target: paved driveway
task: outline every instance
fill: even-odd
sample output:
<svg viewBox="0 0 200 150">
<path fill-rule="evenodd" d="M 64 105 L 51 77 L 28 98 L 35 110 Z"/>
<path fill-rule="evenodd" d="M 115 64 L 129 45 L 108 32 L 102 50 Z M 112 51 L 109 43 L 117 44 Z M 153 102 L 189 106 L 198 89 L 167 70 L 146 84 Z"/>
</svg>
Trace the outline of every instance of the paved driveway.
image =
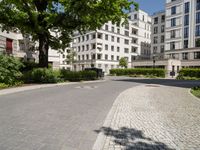
<svg viewBox="0 0 200 150">
<path fill-rule="evenodd" d="M 133 83 L 106 81 L 108 82 L 71 85 L 56 87 L 40 89 L 0 96 L 0 150 L 90 150 L 95 142 L 97 135 L 94 131 L 102 126 L 105 118 L 117 96 L 126 89 L 137 85 L 137 83 Z"/>
</svg>

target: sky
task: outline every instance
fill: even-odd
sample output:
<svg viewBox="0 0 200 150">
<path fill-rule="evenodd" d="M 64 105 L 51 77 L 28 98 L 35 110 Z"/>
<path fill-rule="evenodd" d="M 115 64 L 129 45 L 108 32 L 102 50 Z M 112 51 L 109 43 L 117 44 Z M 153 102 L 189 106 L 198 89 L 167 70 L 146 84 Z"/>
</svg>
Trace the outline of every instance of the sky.
<svg viewBox="0 0 200 150">
<path fill-rule="evenodd" d="M 167 0 L 134 0 L 139 3 L 140 9 L 141 9 L 145 11 L 151 15 L 155 12 L 162 10 L 164 10 L 165 5 L 165 1 Z"/>
</svg>

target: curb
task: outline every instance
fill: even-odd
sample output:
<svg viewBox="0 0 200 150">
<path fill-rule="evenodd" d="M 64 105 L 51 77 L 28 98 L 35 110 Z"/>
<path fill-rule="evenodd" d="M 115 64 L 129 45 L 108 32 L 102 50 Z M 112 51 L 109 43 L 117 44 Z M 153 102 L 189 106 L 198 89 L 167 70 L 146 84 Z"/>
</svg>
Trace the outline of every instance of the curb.
<svg viewBox="0 0 200 150">
<path fill-rule="evenodd" d="M 192 90 L 191 87 L 188 91 L 188 92 L 192 97 L 198 101 L 200 101 L 200 99 L 192 94 L 191 91 Z"/>
<path fill-rule="evenodd" d="M 59 86 L 72 85 L 81 84 L 94 83 L 98 83 L 107 81 L 109 80 L 98 80 L 96 81 L 91 81 L 75 82 L 69 82 L 54 84 L 47 84 L 33 85 L 22 87 L 17 87 L 6 89 L 0 90 L 0 96 L 3 95 L 11 94 L 21 92 L 33 90 L 45 88 L 55 87 Z"/>
</svg>

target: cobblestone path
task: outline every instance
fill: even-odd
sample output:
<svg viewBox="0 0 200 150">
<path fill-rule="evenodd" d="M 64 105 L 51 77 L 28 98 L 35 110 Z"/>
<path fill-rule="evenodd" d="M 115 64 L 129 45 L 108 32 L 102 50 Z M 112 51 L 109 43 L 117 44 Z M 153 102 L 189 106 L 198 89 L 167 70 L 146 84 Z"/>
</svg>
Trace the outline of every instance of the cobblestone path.
<svg viewBox="0 0 200 150">
<path fill-rule="evenodd" d="M 119 95 L 105 121 L 104 125 L 101 129 L 94 131 L 99 134 L 96 142 L 94 146 L 93 150 L 158 150 L 200 150 L 200 101 L 190 95 L 187 88 L 180 88 L 167 86 L 149 85 L 144 85 L 132 88 L 125 91 Z"/>
</svg>

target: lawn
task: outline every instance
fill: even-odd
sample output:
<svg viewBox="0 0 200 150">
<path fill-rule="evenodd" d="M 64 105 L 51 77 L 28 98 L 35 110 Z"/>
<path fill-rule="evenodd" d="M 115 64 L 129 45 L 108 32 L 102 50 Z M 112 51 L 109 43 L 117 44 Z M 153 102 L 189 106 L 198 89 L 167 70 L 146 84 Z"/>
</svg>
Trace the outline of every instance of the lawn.
<svg viewBox="0 0 200 150">
<path fill-rule="evenodd" d="M 195 96 L 199 98 L 200 98 L 200 87 L 195 87 L 191 89 L 191 93 Z"/>
</svg>

